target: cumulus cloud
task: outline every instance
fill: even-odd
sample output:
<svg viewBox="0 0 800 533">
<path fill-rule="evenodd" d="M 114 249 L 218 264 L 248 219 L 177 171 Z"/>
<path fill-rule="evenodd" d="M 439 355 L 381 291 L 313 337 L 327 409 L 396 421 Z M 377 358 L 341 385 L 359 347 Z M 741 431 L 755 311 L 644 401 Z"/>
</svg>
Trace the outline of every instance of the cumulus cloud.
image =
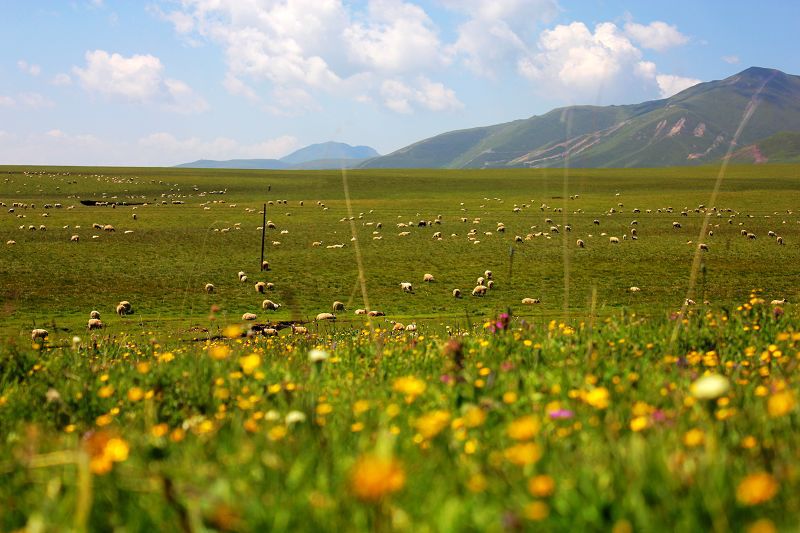
<svg viewBox="0 0 800 533">
<path fill-rule="evenodd" d="M 670 48 L 682 45 L 688 42 L 689 38 L 681 33 L 676 26 L 660 21 L 655 21 L 647 25 L 630 22 L 625 24 L 624 28 L 627 35 L 641 46 L 645 48 L 652 49 L 660 52 Z"/>
<path fill-rule="evenodd" d="M 739 56 L 733 55 L 727 55 L 722 57 L 723 61 L 729 64 L 738 64 L 740 60 Z"/>
<path fill-rule="evenodd" d="M 31 64 L 24 60 L 19 60 L 17 63 L 19 70 L 28 74 L 32 76 L 38 76 L 41 72 L 41 67 L 35 64 Z"/>
<path fill-rule="evenodd" d="M 448 49 L 439 39 L 438 28 L 422 7 L 413 2 L 401 0 L 369 0 L 364 4 L 345 3 L 341 0 L 265 0 L 258 2 L 219 2 L 211 0 L 183 0 L 178 8 L 164 13 L 157 7 L 150 10 L 174 26 L 176 33 L 193 45 L 199 42 L 210 42 L 224 49 L 227 68 L 223 84 L 230 93 L 245 98 L 262 109 L 284 115 L 318 109 L 317 98 L 328 93 L 359 101 L 385 100 L 380 95 L 383 82 L 403 76 L 413 79 L 421 75 L 430 76 L 449 62 Z"/>
<path fill-rule="evenodd" d="M 381 96 L 386 107 L 398 113 L 410 113 L 416 108 L 422 108 L 432 111 L 442 111 L 459 109 L 464 106 L 458 99 L 453 91 L 440 83 L 434 82 L 424 77 L 420 77 L 413 86 L 395 79 L 384 80 L 380 89 Z"/>
<path fill-rule="evenodd" d="M 655 77 L 662 97 L 667 98 L 680 92 L 701 82 L 699 79 L 684 77 L 673 75 L 660 74 Z"/>
<path fill-rule="evenodd" d="M 70 76 L 64 73 L 59 73 L 54 76 L 50 81 L 51 84 L 57 86 L 66 86 L 71 84 L 72 80 Z"/>
<path fill-rule="evenodd" d="M 13 97 L 2 95 L 0 95 L 0 107 L 13 107 L 16 103 L 16 102 Z"/>
<path fill-rule="evenodd" d="M 137 146 L 149 153 L 158 153 L 160 157 L 182 162 L 199 159 L 259 158 L 278 158 L 285 155 L 297 147 L 298 143 L 297 139 L 291 136 L 282 136 L 250 144 L 243 144 L 231 138 L 223 137 L 207 140 L 194 137 L 190 138 L 180 139 L 169 133 L 159 132 L 142 138 L 137 141 Z"/>
<path fill-rule="evenodd" d="M 184 113 L 194 113 L 203 111 L 208 108 L 206 102 L 185 83 L 179 80 L 165 78 L 163 74 L 164 67 L 159 58 L 152 55 L 134 55 L 126 57 L 116 53 L 110 54 L 103 50 L 86 51 L 86 64 L 85 68 L 73 67 L 72 72 L 87 91 L 142 104 L 159 103 L 167 110 Z"/>
<path fill-rule="evenodd" d="M 51 108 L 55 106 L 54 102 L 48 98 L 38 93 L 32 92 L 27 92 L 23 93 L 18 93 L 15 97 L 0 95 L 0 107 L 11 108 L 24 108 L 36 110 Z"/>
</svg>

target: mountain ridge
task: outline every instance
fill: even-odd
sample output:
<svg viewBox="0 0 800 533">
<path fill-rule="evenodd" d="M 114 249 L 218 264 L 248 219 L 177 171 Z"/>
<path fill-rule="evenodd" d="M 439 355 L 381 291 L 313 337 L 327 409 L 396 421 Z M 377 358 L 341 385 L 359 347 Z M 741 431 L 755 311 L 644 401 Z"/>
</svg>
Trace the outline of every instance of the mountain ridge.
<svg viewBox="0 0 800 533">
<path fill-rule="evenodd" d="M 368 146 L 354 146 L 344 143 L 330 141 L 323 143 L 312 144 L 294 151 L 279 159 L 241 159 L 219 160 L 202 159 L 187 163 L 175 165 L 180 168 L 219 168 L 242 169 L 279 170 L 317 170 L 347 168 L 353 168 L 374 157 L 379 156 L 378 152 Z"/>
</svg>

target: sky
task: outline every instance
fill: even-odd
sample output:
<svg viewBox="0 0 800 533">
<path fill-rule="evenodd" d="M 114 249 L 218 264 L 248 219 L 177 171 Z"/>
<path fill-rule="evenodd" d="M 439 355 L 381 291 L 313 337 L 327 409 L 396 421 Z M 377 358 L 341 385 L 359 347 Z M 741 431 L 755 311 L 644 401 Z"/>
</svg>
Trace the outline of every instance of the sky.
<svg viewBox="0 0 800 533">
<path fill-rule="evenodd" d="M 665 1 L 565 0 L 2 0 L 0 23 L 0 164 L 167 166 L 200 159 L 278 158 L 309 144 L 330 141 L 371 146 L 383 154 L 443 132 L 522 119 L 570 104 L 626 104 L 668 97 L 698 82 L 725 78 L 751 66 L 775 68 L 800 75 L 800 1 L 676 0 Z"/>
</svg>

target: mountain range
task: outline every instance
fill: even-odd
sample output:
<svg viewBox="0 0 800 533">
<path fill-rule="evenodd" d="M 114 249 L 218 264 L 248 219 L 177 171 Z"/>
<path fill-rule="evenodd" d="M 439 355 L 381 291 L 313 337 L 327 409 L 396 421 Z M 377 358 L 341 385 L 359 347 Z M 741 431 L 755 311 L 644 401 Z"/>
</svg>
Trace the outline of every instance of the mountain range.
<svg viewBox="0 0 800 533">
<path fill-rule="evenodd" d="M 188 168 L 214 168 L 247 169 L 300 170 L 351 168 L 358 166 L 369 159 L 380 155 L 373 148 L 366 146 L 352 146 L 344 143 L 332 142 L 315 144 L 299 149 L 280 159 L 253 159 L 215 160 L 201 160 L 177 165 L 177 167 Z"/>
<path fill-rule="evenodd" d="M 483 168 L 543 167 L 653 167 L 712 163 L 724 157 L 748 107 L 755 95 L 756 108 L 740 135 L 732 160 L 742 162 L 787 161 L 800 160 L 798 141 L 800 129 L 800 76 L 790 75 L 774 69 L 752 67 L 726 79 L 697 84 L 669 98 L 630 105 L 594 106 L 574 106 L 556 109 L 543 115 L 501 124 L 449 132 L 423 140 L 384 156 L 371 159 L 361 164 L 363 168 Z"/>
</svg>

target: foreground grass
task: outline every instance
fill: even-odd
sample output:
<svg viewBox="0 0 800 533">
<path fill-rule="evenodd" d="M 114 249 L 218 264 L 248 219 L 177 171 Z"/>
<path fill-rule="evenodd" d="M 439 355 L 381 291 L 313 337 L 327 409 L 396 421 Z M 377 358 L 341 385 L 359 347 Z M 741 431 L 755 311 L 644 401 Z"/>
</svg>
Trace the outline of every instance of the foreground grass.
<svg viewBox="0 0 800 533">
<path fill-rule="evenodd" d="M 166 335 L 133 332 L 77 338 L 72 346 L 31 348 L 27 341 L 0 347 L 0 529 L 75 529 L 279 531 L 362 530 L 434 531 L 530 529 L 548 531 L 765 531 L 796 528 L 800 514 L 800 439 L 797 410 L 800 316 L 768 305 L 756 291 L 729 311 L 695 306 L 686 317 L 644 318 L 630 313 L 596 320 L 534 323 L 506 316 L 449 335 L 423 327 L 416 333 L 341 327 L 309 335 L 239 338 L 239 327 L 226 328 L 227 339 L 183 344 Z M 721 384 L 697 382 L 705 373 L 724 377 Z M 683 324 L 678 337 L 671 339 L 677 320 Z"/>
</svg>

